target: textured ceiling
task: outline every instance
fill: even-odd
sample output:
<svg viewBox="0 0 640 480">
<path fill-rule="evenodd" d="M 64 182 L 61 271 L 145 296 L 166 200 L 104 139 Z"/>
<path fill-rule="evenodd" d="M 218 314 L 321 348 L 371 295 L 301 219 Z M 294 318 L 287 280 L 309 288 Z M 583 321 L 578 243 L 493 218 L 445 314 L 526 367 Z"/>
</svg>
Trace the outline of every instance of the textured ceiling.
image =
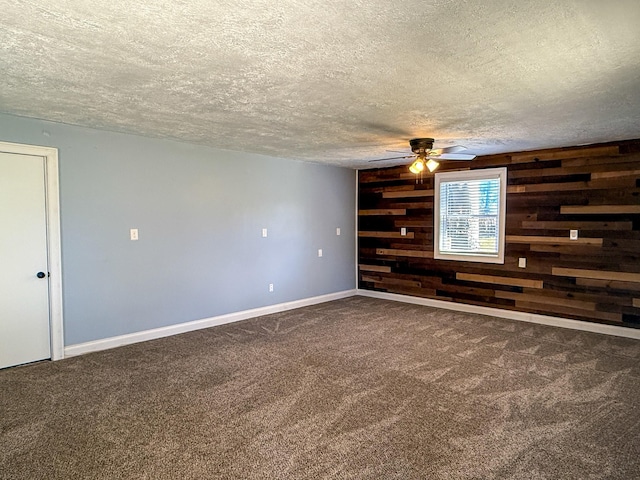
<svg viewBox="0 0 640 480">
<path fill-rule="evenodd" d="M 485 154 L 640 137 L 640 0 L 496 0 L 482 1 L 446 0 L 214 0 L 106 0 L 0 0 L 0 112 L 104 129 L 175 139 L 227 149 L 362 168 L 394 163 L 367 163 L 368 159 L 395 156 L 390 150 L 408 150 L 408 139 L 417 136 L 435 137 L 437 146 L 464 144 L 470 153 Z"/>
</svg>

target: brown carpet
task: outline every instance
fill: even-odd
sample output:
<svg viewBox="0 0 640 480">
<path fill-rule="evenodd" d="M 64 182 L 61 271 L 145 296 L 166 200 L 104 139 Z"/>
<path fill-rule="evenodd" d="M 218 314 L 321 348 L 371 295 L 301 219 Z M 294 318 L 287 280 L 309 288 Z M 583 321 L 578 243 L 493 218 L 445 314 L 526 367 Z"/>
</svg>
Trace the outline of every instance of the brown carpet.
<svg viewBox="0 0 640 480">
<path fill-rule="evenodd" d="M 640 341 L 632 340 L 353 296 L 347 299 L 56 362 L 48 362 L 0 371 L 0 479 L 301 479 L 314 478 L 361 479 L 537 479 L 640 478 Z"/>
</svg>

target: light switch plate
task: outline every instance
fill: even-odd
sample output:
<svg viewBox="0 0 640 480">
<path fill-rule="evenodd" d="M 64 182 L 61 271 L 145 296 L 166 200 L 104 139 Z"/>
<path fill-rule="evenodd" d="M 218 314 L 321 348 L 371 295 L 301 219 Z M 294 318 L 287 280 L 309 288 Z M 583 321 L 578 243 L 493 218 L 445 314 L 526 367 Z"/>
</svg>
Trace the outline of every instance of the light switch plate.
<svg viewBox="0 0 640 480">
<path fill-rule="evenodd" d="M 570 240 L 577 240 L 578 238 L 578 230 L 570 230 Z"/>
<path fill-rule="evenodd" d="M 336 230 L 336 235 L 339 236 L 341 235 L 341 231 L 340 227 L 337 227 Z"/>
<path fill-rule="evenodd" d="M 323 252 L 322 249 L 318 249 L 318 257 L 322 257 L 323 256 Z"/>
<path fill-rule="evenodd" d="M 401 230 L 401 236 L 406 236 L 407 232 L 407 231 L 406 227 L 402 227 Z"/>
<path fill-rule="evenodd" d="M 521 268 L 526 268 L 526 258 L 522 257 L 520 257 L 518 261 L 518 267 Z"/>
<path fill-rule="evenodd" d="M 262 237 L 267 237 L 267 228 L 263 228 L 262 231 Z"/>
</svg>

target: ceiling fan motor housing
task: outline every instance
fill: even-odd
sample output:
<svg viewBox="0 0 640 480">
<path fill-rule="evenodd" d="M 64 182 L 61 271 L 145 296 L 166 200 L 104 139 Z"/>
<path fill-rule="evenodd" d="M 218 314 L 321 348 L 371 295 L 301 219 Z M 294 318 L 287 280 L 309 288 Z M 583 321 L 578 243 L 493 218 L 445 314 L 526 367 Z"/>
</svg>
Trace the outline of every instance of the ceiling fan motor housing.
<svg viewBox="0 0 640 480">
<path fill-rule="evenodd" d="M 415 138 L 410 140 L 410 144 L 412 152 L 416 154 L 427 152 L 433 148 L 434 138 Z"/>
</svg>

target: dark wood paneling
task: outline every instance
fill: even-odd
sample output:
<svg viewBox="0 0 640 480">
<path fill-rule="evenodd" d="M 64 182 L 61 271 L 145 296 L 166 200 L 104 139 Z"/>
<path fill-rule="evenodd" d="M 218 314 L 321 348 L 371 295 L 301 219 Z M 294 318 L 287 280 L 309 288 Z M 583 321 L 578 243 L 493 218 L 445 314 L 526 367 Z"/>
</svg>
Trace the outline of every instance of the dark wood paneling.
<svg viewBox="0 0 640 480">
<path fill-rule="evenodd" d="M 359 237 L 384 238 L 404 238 L 413 239 L 416 234 L 413 232 L 409 232 L 405 235 L 402 235 L 401 232 L 386 232 L 364 231 L 359 231 L 358 233 Z"/>
<path fill-rule="evenodd" d="M 433 256 L 433 174 L 424 174 L 421 180 L 407 172 L 407 166 L 361 171 L 359 175 L 359 240 L 360 288 L 391 292 L 450 301 L 634 327 L 640 327 L 640 139 L 604 144 L 477 157 L 473 162 L 443 162 L 441 170 L 462 170 L 506 166 L 508 173 L 505 264 L 485 264 L 435 260 Z M 579 240 L 569 240 L 570 229 L 579 229 Z M 518 268 L 519 257 L 527 258 L 527 268 Z M 408 229 L 406 237 L 399 234 L 402 226 Z"/>
</svg>

